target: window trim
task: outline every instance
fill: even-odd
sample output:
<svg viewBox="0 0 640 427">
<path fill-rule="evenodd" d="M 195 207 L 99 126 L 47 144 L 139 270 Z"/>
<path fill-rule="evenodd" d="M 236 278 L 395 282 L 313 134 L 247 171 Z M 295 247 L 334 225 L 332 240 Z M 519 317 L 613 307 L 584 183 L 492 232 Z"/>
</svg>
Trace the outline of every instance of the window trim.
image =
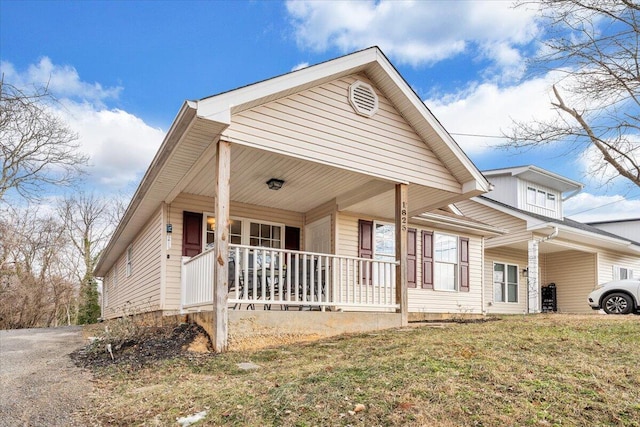
<svg viewBox="0 0 640 427">
<path fill-rule="evenodd" d="M 519 297 L 520 288 L 519 265 L 506 262 L 493 261 L 492 274 L 492 279 L 493 301 L 494 303 L 507 304 L 520 304 L 520 295 Z M 504 286 L 505 286 L 503 295 L 504 297 L 504 301 L 497 301 L 495 291 L 496 282 L 494 276 L 495 271 L 495 267 L 498 263 L 504 266 L 504 271 L 505 275 L 504 280 Z M 509 266 L 516 267 L 516 301 L 508 301 L 508 284 L 509 286 L 507 270 Z"/>
<path fill-rule="evenodd" d="M 635 274 L 636 274 L 633 268 L 614 264 L 612 267 L 613 269 L 613 280 L 624 280 L 622 279 L 621 278 L 621 274 L 620 274 L 622 270 L 626 270 L 627 272 L 627 279 L 630 279 L 635 278 Z"/>
<path fill-rule="evenodd" d="M 395 224 L 393 223 L 383 221 L 379 221 L 373 220 L 373 237 L 372 258 L 373 260 L 384 261 L 389 261 L 387 258 L 392 257 L 392 260 L 395 261 L 396 254 L 395 253 Z M 376 229 L 378 225 L 387 226 L 392 227 L 394 231 L 394 235 L 393 244 L 394 246 L 392 254 L 382 254 L 386 258 L 380 259 L 376 258 L 377 254 L 376 247 Z"/>
<path fill-rule="evenodd" d="M 526 184 L 526 194 L 525 199 L 528 206 L 533 206 L 551 211 L 557 211 L 558 207 L 558 195 L 555 193 L 546 189 L 530 184 Z M 544 203 L 539 205 L 538 201 L 538 197 L 539 193 L 544 194 Z M 535 192 L 533 203 L 529 198 L 530 191 Z M 548 207 L 546 203 L 550 200 L 553 200 L 554 207 Z"/>
<path fill-rule="evenodd" d="M 283 249 L 285 246 L 285 235 L 286 225 L 283 223 L 268 221 L 253 218 L 234 216 L 230 216 L 229 220 L 234 220 L 241 221 L 241 244 L 248 246 L 250 245 L 250 223 L 256 223 L 262 225 L 278 226 L 281 228 L 280 243 L 280 247 L 275 249 Z M 212 248 L 207 248 L 207 218 L 211 217 L 215 218 L 215 214 L 205 211 L 201 214 L 203 215 L 202 240 L 203 252 Z"/>
<path fill-rule="evenodd" d="M 432 259 L 433 265 L 433 290 L 445 292 L 460 292 L 460 236 L 453 234 L 436 231 L 433 231 L 433 237 L 432 247 L 433 255 Z M 443 261 L 437 261 L 436 252 L 436 242 L 437 236 L 441 236 L 454 237 L 456 244 L 455 250 L 456 262 L 454 263 Z M 441 264 L 454 265 L 454 289 L 450 289 L 438 288 L 438 276 L 436 266 L 439 262 Z"/>
</svg>

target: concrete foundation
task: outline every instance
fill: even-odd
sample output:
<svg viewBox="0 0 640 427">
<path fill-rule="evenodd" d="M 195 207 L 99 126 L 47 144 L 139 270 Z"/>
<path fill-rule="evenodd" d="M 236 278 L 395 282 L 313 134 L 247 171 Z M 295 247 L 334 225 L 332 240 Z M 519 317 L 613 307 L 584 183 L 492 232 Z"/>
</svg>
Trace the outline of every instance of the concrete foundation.
<svg viewBox="0 0 640 427">
<path fill-rule="evenodd" d="M 346 333 L 357 333 L 385 329 L 401 327 L 401 315 L 396 313 L 338 312 L 304 311 L 229 310 L 229 351 L 238 350 L 253 349 L 298 342 L 310 341 Z M 212 333 L 213 317 L 212 312 L 189 313 L 189 318 L 204 328 L 211 337 Z"/>
</svg>

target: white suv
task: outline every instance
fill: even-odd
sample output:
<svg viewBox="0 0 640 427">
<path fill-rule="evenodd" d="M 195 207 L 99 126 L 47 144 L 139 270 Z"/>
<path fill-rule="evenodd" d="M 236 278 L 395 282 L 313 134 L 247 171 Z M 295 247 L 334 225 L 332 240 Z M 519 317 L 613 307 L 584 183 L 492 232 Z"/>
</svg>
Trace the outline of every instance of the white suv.
<svg viewBox="0 0 640 427">
<path fill-rule="evenodd" d="M 595 310 L 603 309 L 608 314 L 626 314 L 633 313 L 640 314 L 640 279 L 626 279 L 622 280 L 617 280 L 596 286 L 593 292 L 588 295 L 588 304 Z"/>
</svg>

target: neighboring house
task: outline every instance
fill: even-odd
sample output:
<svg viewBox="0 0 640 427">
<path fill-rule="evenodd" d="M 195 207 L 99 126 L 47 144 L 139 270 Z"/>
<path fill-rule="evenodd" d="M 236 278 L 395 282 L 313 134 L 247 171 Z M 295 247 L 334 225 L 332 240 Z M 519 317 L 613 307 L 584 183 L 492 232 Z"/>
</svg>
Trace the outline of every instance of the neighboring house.
<svg viewBox="0 0 640 427">
<path fill-rule="evenodd" d="M 276 332 L 319 334 L 318 329 L 363 330 L 406 324 L 409 313 L 482 313 L 484 293 L 482 275 L 484 237 L 500 235 L 499 229 L 463 216 L 452 204 L 487 192 L 490 185 L 377 47 L 369 49 L 201 100 L 184 103 L 96 267 L 96 275 L 104 278 L 103 318 L 114 318 L 133 311 L 167 314 L 206 312 L 211 315 L 212 337 L 216 350 L 225 350 L 229 334 L 236 340 L 246 322 L 258 322 Z M 316 308 L 323 311 L 287 311 L 274 308 Z M 258 304 L 274 310 L 245 310 Z"/>
<path fill-rule="evenodd" d="M 556 309 L 560 313 L 588 313 L 592 311 L 586 302 L 587 296 L 597 284 L 628 275 L 631 270 L 640 271 L 640 244 L 626 234 L 619 235 L 563 217 L 563 201 L 582 190 L 582 184 L 535 166 L 522 166 L 482 172 L 495 187 L 490 193 L 455 204 L 465 215 L 507 231 L 502 235 L 488 238 L 485 243 L 485 312 L 490 313 L 532 313 Z M 551 301 L 555 293 L 555 306 Z"/>
<path fill-rule="evenodd" d="M 632 219 L 613 220 L 593 222 L 586 223 L 589 225 L 614 234 L 628 238 L 633 241 L 640 242 L 640 218 L 634 218 Z"/>
</svg>

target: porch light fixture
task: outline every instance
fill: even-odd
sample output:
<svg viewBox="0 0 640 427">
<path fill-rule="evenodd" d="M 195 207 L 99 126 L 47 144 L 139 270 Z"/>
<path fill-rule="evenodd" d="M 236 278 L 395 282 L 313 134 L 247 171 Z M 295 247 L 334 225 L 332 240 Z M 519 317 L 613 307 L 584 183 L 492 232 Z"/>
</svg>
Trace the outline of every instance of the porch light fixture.
<svg viewBox="0 0 640 427">
<path fill-rule="evenodd" d="M 284 184 L 285 181 L 280 179 L 272 178 L 265 183 L 267 184 L 269 189 L 272 190 L 277 190 L 281 189 Z"/>
</svg>

